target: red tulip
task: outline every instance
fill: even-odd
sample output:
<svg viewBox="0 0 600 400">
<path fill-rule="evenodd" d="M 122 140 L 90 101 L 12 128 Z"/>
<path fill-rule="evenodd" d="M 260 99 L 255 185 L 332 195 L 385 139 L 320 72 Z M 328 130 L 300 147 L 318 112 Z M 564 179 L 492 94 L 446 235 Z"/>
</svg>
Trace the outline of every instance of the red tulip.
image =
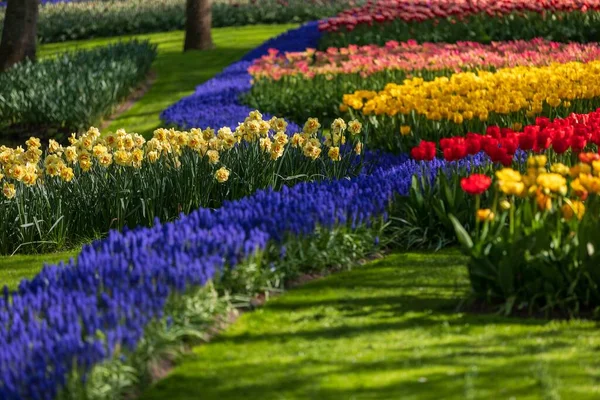
<svg viewBox="0 0 600 400">
<path fill-rule="evenodd" d="M 492 180 L 491 178 L 483 174 L 475 174 L 465 178 L 461 179 L 461 187 L 463 191 L 471 195 L 480 195 L 484 193 L 490 187 Z"/>
</svg>

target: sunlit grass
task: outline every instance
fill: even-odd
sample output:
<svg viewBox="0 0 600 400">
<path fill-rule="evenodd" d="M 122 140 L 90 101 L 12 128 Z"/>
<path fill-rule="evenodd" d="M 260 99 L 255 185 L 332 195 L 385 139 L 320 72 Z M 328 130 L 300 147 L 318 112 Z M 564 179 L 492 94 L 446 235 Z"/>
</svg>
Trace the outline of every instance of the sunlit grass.
<svg viewBox="0 0 600 400">
<path fill-rule="evenodd" d="M 454 251 L 438 254 L 396 254 L 354 270 L 316 281 L 287 293 L 255 312 L 245 314 L 223 334 L 208 344 L 199 346 L 171 375 L 147 391 L 144 399 L 262 399 L 432 399 L 600 399 L 600 364 L 597 356 L 600 340 L 597 323 L 582 320 L 560 321 L 509 318 L 456 312 L 456 308 L 469 290 L 464 258 Z"/>
<path fill-rule="evenodd" d="M 0 256 L 0 287 L 7 285 L 10 289 L 15 289 L 20 281 L 25 278 L 32 278 L 39 272 L 45 263 L 52 264 L 62 261 L 67 261 L 78 254 L 79 250 L 69 251 L 49 254 L 31 255 Z"/>
</svg>

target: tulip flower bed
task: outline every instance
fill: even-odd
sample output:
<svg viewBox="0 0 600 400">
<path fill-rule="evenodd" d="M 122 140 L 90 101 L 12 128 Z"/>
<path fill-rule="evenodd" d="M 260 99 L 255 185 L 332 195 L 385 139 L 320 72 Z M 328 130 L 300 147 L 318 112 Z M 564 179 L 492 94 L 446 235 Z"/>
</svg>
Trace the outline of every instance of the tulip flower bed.
<svg viewBox="0 0 600 400">
<path fill-rule="evenodd" d="M 485 304 L 500 304 L 507 315 L 518 309 L 530 312 L 541 310 L 548 315 L 558 311 L 564 315 L 573 316 L 583 313 L 596 316 L 600 310 L 600 260 L 597 251 L 600 245 L 597 229 L 600 212 L 600 177 L 600 155 L 596 153 L 579 153 L 580 162 L 570 168 L 561 163 L 548 164 L 548 157 L 541 155 L 531 156 L 527 161 L 524 175 L 511 167 L 495 171 L 493 182 L 487 175 L 473 175 L 463 181 L 463 189 L 476 197 L 485 194 L 493 199 L 489 208 L 475 209 L 478 222 L 474 235 L 464 229 L 458 219 L 453 219 L 457 233 L 466 254 L 470 256 L 468 267 L 474 297 Z"/>
<path fill-rule="evenodd" d="M 572 159 L 572 154 L 577 154 L 587 149 L 591 146 L 600 146 L 600 112 L 597 110 L 587 114 L 572 114 L 565 118 L 558 118 L 551 121 L 547 118 L 541 117 L 536 118 L 535 124 L 523 127 L 522 132 L 496 126 L 489 126 L 484 134 L 469 133 L 465 136 L 445 138 L 439 141 L 440 152 L 447 161 L 455 161 L 464 159 L 482 151 L 494 162 L 509 166 L 515 161 L 515 155 L 518 149 L 537 153 L 544 152 L 554 161 L 562 160 L 567 161 Z M 436 156 L 436 142 L 421 141 L 411 152 L 412 157 L 417 160 L 429 160 Z"/>
<path fill-rule="evenodd" d="M 496 42 L 488 45 L 473 42 L 461 42 L 454 44 L 430 43 L 418 44 L 414 41 L 399 43 L 391 40 L 384 46 L 371 45 L 361 46 L 352 45 L 346 48 L 330 48 L 323 52 L 310 49 L 305 51 L 280 53 L 274 49 L 267 55 L 255 60 L 248 70 L 253 80 L 251 89 L 243 101 L 252 107 L 301 121 L 311 116 L 317 116 L 325 120 L 335 118 L 339 113 L 338 104 L 345 94 L 364 88 L 372 90 L 383 90 L 387 82 L 402 82 L 405 78 L 420 77 L 428 81 L 439 76 L 450 76 L 454 73 L 475 70 L 494 70 L 505 67 L 528 66 L 544 66 L 555 62 L 564 63 L 571 61 L 589 62 L 599 58 L 600 49 L 597 44 L 582 45 L 575 43 L 564 44 L 536 39 L 529 41 Z M 299 101 L 303 106 L 297 107 Z"/>
<path fill-rule="evenodd" d="M 572 62 L 541 67 L 518 67 L 501 69 L 495 72 L 484 71 L 457 73 L 449 77 L 439 77 L 427 82 L 420 78 L 407 79 L 401 84 L 390 83 L 380 92 L 361 90 L 344 96 L 342 107 L 349 109 L 351 115 L 356 115 L 373 125 L 375 134 L 371 136 L 370 144 L 387 149 L 406 151 L 419 139 L 432 140 L 484 130 L 489 124 L 516 128 L 534 120 L 536 116 L 556 117 L 565 116 L 573 112 L 585 113 L 600 106 L 598 86 L 594 83 L 600 70 L 600 63 L 594 61 L 588 63 Z"/>
<path fill-rule="evenodd" d="M 412 1 L 396 0 L 371 0 L 361 6 L 343 11 L 336 16 L 321 22 L 319 28 L 326 33 L 320 48 L 335 47 L 345 47 L 351 44 L 383 44 L 390 40 L 404 41 L 414 39 L 420 42 L 452 42 L 470 40 L 485 42 L 502 40 L 531 39 L 538 37 L 559 41 L 597 42 L 600 38 L 600 32 L 597 27 L 600 19 L 600 0 L 508 0 L 504 1 L 486 0 L 416 0 Z"/>
<path fill-rule="evenodd" d="M 600 110 L 585 114 L 573 114 L 561 119 L 537 118 L 534 125 L 525 126 L 522 132 L 492 126 L 484 135 L 472 134 L 439 140 L 440 151 L 447 161 L 468 160 L 481 151 L 496 165 L 470 163 L 471 169 L 457 168 L 451 176 L 438 175 L 434 180 L 422 180 L 412 186 L 409 206 L 416 210 L 414 196 L 428 196 L 439 221 L 437 231 L 448 230 L 448 221 L 452 224 L 457 236 L 470 260 L 468 266 L 474 299 L 481 305 L 498 307 L 508 314 L 515 312 L 539 312 L 572 316 L 581 314 L 596 315 L 600 306 L 600 271 L 596 250 L 600 244 L 595 231 L 598 223 L 600 183 L 600 164 L 598 128 L 600 121 Z M 437 143 L 422 141 L 410 153 L 415 160 L 435 160 Z M 439 208 L 446 211 L 446 219 L 438 212 Z M 463 207 L 451 209 L 457 202 Z"/>
</svg>

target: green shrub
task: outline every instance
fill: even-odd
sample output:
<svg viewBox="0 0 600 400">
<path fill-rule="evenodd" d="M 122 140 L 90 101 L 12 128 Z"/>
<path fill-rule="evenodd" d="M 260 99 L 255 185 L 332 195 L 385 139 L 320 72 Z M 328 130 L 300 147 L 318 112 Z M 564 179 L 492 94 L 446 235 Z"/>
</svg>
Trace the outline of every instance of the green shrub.
<svg viewBox="0 0 600 400">
<path fill-rule="evenodd" d="M 179 30 L 184 28 L 185 16 L 185 0 L 114 0 L 112 1 L 96 1 L 69 3 L 48 4 L 40 6 L 38 29 L 39 39 L 45 43 L 82 39 Z M 348 7 L 349 2 L 355 4 L 360 1 L 344 0 L 289 0 L 285 3 L 275 0 L 262 0 L 245 2 L 214 2 L 213 7 L 213 27 L 220 27 L 247 25 L 264 23 L 265 24 L 303 22 L 332 16 Z M 0 31 L 4 18 L 4 10 L 0 8 Z"/>
<path fill-rule="evenodd" d="M 0 75 L 0 132 L 27 130 L 31 133 L 35 132 L 56 130 L 68 132 L 92 125 L 111 112 L 115 106 L 135 88 L 146 76 L 156 55 L 156 47 L 148 42 L 130 41 L 88 51 L 65 53 L 56 58 L 45 60 L 37 63 L 23 62 Z"/>
</svg>

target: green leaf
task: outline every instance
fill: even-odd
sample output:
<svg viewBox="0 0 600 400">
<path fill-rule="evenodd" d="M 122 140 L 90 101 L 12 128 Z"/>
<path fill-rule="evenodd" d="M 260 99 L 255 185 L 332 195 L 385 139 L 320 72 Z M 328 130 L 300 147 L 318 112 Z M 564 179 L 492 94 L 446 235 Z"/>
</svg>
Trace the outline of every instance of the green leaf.
<svg viewBox="0 0 600 400">
<path fill-rule="evenodd" d="M 455 232 L 460 243 L 467 249 L 471 250 L 474 245 L 472 240 L 468 232 L 464 228 L 458 219 L 454 215 L 450 214 L 448 216 L 454 226 Z"/>
</svg>

